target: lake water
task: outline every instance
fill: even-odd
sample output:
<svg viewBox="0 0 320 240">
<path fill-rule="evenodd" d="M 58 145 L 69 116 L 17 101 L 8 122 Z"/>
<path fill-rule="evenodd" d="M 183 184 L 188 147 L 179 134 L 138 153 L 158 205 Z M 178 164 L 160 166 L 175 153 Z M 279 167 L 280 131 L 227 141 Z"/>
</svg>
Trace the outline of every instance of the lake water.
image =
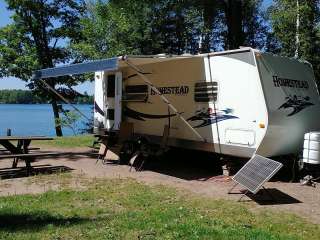
<svg viewBox="0 0 320 240">
<path fill-rule="evenodd" d="M 6 135 L 8 128 L 12 129 L 12 135 L 19 135 L 23 136 L 32 135 L 36 135 L 55 136 L 54 122 L 52 109 L 51 105 L 47 104 L 0 104 L 0 135 Z M 80 111 L 84 113 L 87 117 L 92 118 L 92 109 L 93 105 L 75 105 Z M 87 121 L 85 118 L 81 117 L 76 125 L 78 130 L 82 129 Z M 72 129 L 67 128 L 63 128 L 63 135 L 68 136 L 73 135 Z M 72 110 L 72 106 L 64 105 L 64 109 L 68 109 Z"/>
</svg>

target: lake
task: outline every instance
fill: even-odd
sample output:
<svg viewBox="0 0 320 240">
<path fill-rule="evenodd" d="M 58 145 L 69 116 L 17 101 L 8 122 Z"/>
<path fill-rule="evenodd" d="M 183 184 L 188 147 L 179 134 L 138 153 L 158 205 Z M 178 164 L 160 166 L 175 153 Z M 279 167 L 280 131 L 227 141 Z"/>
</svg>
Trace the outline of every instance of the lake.
<svg viewBox="0 0 320 240">
<path fill-rule="evenodd" d="M 8 128 L 12 129 L 12 135 L 19 135 L 23 136 L 32 135 L 36 135 L 55 136 L 54 122 L 52 109 L 51 105 L 47 104 L 0 104 L 0 135 L 6 135 Z M 75 105 L 80 111 L 84 113 L 87 117 L 92 118 L 92 109 L 93 105 Z M 77 123 L 77 128 L 79 131 L 84 128 L 86 120 L 85 118 L 81 117 Z M 67 128 L 63 128 L 63 135 L 68 136 L 73 135 L 72 129 Z M 72 110 L 72 107 L 69 105 L 64 105 L 64 109 Z"/>
</svg>

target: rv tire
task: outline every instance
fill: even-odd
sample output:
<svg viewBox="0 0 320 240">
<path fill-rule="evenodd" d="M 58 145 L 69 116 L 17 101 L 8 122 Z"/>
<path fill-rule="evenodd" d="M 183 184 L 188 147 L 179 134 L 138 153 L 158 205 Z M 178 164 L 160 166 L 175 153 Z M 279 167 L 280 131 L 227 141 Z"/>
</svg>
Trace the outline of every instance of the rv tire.
<svg viewBox="0 0 320 240">
<path fill-rule="evenodd" d="M 119 163 L 122 165 L 127 165 L 129 162 L 134 153 L 136 152 L 137 148 L 137 147 L 134 141 L 126 141 L 122 144 L 121 151 L 120 149 Z"/>
</svg>

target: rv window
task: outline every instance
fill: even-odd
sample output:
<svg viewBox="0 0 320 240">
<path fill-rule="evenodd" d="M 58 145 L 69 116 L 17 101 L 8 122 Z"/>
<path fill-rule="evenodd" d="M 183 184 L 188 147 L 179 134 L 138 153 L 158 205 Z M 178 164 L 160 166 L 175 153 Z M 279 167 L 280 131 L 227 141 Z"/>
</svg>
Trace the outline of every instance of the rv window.
<svg viewBox="0 0 320 240">
<path fill-rule="evenodd" d="M 204 102 L 217 101 L 218 87 L 218 83 L 216 82 L 199 82 L 195 84 L 195 93 L 194 98 L 196 102 Z"/>
<path fill-rule="evenodd" d="M 125 87 L 125 92 L 123 96 L 123 101 L 129 101 L 142 102 L 146 102 L 148 98 L 148 85 L 131 85 Z"/>
<path fill-rule="evenodd" d="M 111 97 L 111 98 L 115 97 L 115 75 L 108 75 L 107 78 L 107 97 Z"/>
</svg>

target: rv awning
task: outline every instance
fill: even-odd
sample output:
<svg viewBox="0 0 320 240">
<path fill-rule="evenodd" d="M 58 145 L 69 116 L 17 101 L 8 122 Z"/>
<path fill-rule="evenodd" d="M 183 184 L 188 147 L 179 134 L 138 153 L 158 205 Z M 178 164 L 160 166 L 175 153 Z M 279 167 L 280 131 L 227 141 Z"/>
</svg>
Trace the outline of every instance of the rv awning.
<svg viewBox="0 0 320 240">
<path fill-rule="evenodd" d="M 39 70 L 34 72 L 34 78 L 38 79 L 45 78 L 56 77 L 70 75 L 76 75 L 85 73 L 98 71 L 105 70 L 110 70 L 108 71 L 117 70 L 118 68 L 118 58 L 109 58 L 111 59 L 106 59 L 100 60 L 84 63 L 75 64 L 58 67 Z"/>
<path fill-rule="evenodd" d="M 126 67 L 127 65 L 123 59 L 123 57 L 117 57 L 113 58 L 105 59 L 83 63 L 61 66 L 53 68 L 49 68 L 35 71 L 34 76 L 35 79 L 39 79 L 55 77 L 71 75 L 75 75 L 99 71 L 114 71 L 121 67 Z M 160 56 L 156 55 L 154 56 L 133 56 L 125 57 L 128 59 L 134 64 L 138 66 L 154 63 L 161 62 L 177 60 L 179 58 L 189 58 L 192 56 Z"/>
<path fill-rule="evenodd" d="M 148 64 L 164 62 L 173 61 L 180 59 L 184 59 L 194 57 L 198 57 L 196 56 L 186 56 L 182 55 L 176 56 L 170 56 L 152 55 L 149 55 L 145 56 L 128 56 L 127 59 L 131 61 L 130 62 L 137 66 L 147 65 Z M 125 67 L 127 66 L 126 62 L 121 60 L 120 62 L 119 60 L 119 67 Z"/>
</svg>

